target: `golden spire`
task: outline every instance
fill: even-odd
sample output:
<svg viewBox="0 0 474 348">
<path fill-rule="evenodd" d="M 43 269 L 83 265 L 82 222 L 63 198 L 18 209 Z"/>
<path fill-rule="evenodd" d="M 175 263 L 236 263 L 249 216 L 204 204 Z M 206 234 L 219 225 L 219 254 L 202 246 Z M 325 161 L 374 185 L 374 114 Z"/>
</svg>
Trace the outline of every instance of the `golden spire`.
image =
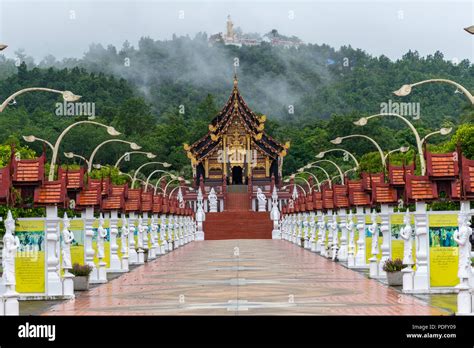
<svg viewBox="0 0 474 348">
<path fill-rule="evenodd" d="M 236 88 L 238 84 L 237 71 L 237 67 L 234 63 L 234 74 L 233 83 L 235 88 Z"/>
</svg>

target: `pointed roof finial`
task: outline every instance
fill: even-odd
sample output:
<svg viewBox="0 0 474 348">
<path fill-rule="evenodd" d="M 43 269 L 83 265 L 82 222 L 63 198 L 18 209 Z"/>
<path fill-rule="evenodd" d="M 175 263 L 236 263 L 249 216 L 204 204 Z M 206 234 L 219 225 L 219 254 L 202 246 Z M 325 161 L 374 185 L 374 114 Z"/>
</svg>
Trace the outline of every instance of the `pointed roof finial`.
<svg viewBox="0 0 474 348">
<path fill-rule="evenodd" d="M 234 62 L 234 79 L 233 84 L 234 82 L 234 87 L 237 87 L 238 83 L 237 72 L 237 66 Z"/>
</svg>

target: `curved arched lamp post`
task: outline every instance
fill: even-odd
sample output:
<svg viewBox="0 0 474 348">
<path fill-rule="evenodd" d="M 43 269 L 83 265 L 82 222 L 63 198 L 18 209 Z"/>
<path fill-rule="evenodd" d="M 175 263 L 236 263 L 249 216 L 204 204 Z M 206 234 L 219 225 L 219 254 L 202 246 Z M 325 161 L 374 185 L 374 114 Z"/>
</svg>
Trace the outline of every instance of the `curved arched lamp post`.
<svg viewBox="0 0 474 348">
<path fill-rule="evenodd" d="M 388 116 L 392 117 L 396 117 L 400 119 L 407 124 L 413 133 L 415 137 L 420 162 L 421 170 L 421 175 L 425 175 L 426 171 L 426 163 L 424 158 L 423 147 L 423 143 L 419 134 L 417 130 L 411 122 L 405 117 L 395 113 L 380 113 L 382 114 L 377 114 L 365 117 L 361 117 L 359 120 L 354 122 L 355 125 L 360 126 L 365 126 L 370 119 L 378 117 L 384 117 Z M 441 130 L 428 135 L 430 136 L 434 134 L 443 134 L 445 135 L 450 133 L 452 129 L 446 128 L 439 129 Z"/>
<path fill-rule="evenodd" d="M 25 141 L 31 143 L 37 141 L 42 142 L 48 145 L 51 150 L 54 151 L 54 146 L 48 141 L 44 139 L 39 138 L 33 135 L 30 135 L 26 136 L 22 136 Z"/>
<path fill-rule="evenodd" d="M 64 152 L 64 156 L 67 158 L 71 159 L 75 157 L 80 159 L 84 161 L 86 164 L 88 168 L 90 164 L 88 160 L 84 157 L 80 155 L 75 154 L 72 152 Z"/>
<path fill-rule="evenodd" d="M 172 182 L 177 181 L 184 181 L 185 184 L 189 185 L 190 183 L 190 181 L 185 179 L 182 177 L 178 177 L 178 178 L 170 180 L 167 184 L 164 189 L 164 194 L 165 198 L 166 196 L 170 197 L 169 193 L 168 196 L 166 193 L 169 186 Z"/>
<path fill-rule="evenodd" d="M 445 83 L 453 85 L 465 95 L 474 106 L 474 97 L 465 87 L 458 83 L 454 81 L 447 79 L 429 79 L 427 80 L 426 80 L 411 84 L 406 84 L 401 87 L 396 91 L 393 92 L 395 95 L 401 97 L 409 95 L 411 92 L 413 87 L 429 83 Z"/>
<path fill-rule="evenodd" d="M 61 94 L 65 102 L 73 102 L 77 101 L 82 97 L 78 95 L 76 95 L 70 91 L 62 91 L 48 88 L 38 87 L 29 87 L 31 88 L 26 88 L 18 91 L 8 97 L 0 106 L 0 112 L 3 112 L 5 108 L 9 105 L 10 102 L 16 100 L 14 99 L 20 95 L 30 92 L 36 91 L 40 91 L 54 93 Z"/>
<path fill-rule="evenodd" d="M 472 35 L 474 35 L 474 25 L 464 28 L 465 31 Z"/>
<path fill-rule="evenodd" d="M 311 176 L 319 186 L 320 183 L 319 180 L 315 174 L 308 171 L 304 171 L 304 168 L 299 168 L 297 171 L 297 173 L 293 175 L 306 174 L 307 174 Z"/>
<path fill-rule="evenodd" d="M 171 176 L 172 179 L 176 178 L 176 176 L 169 172 L 162 170 L 155 170 L 148 176 L 146 182 L 148 186 L 148 184 L 151 178 L 154 174 L 162 172 L 163 173 L 167 173 L 165 174 Z M 164 176 L 162 176 L 157 183 L 158 184 Z"/>
<path fill-rule="evenodd" d="M 392 150 L 391 150 L 385 154 L 385 161 L 389 156 L 391 154 L 397 152 L 405 153 L 409 151 L 410 147 L 408 146 L 402 146 L 402 147 Z"/>
<path fill-rule="evenodd" d="M 385 171 L 386 166 L 385 157 L 382 149 L 378 143 L 375 140 L 368 136 L 361 134 L 351 134 L 351 135 L 340 137 L 338 137 L 330 141 L 332 143 L 336 145 L 338 145 L 342 143 L 342 141 L 346 139 L 359 137 L 362 138 L 369 140 L 377 149 L 379 153 L 382 163 L 384 169 Z"/>
<path fill-rule="evenodd" d="M 314 157 L 322 159 L 323 157 L 324 159 L 325 154 L 330 152 L 339 151 L 343 152 L 351 157 L 352 159 L 355 163 L 357 168 L 359 167 L 359 163 L 355 156 L 350 152 L 344 149 L 338 148 L 334 148 L 336 149 L 332 149 L 321 152 Z"/>
<path fill-rule="evenodd" d="M 344 182 L 344 175 L 342 169 L 333 161 L 325 159 L 323 159 L 311 163 L 305 166 L 308 169 L 312 167 L 313 165 L 318 163 L 325 162 L 329 163 L 336 167 L 337 171 L 338 171 L 341 183 L 342 185 Z M 328 176 L 329 178 L 329 175 Z"/>
<path fill-rule="evenodd" d="M 310 185 L 309 181 L 302 177 L 295 176 L 295 174 L 290 175 L 290 178 L 285 179 L 284 182 L 286 183 L 290 182 L 291 179 L 296 180 L 294 179 L 299 179 L 305 182 L 309 189 L 309 193 L 311 193 L 312 192 L 311 187 L 311 183 Z"/>
<path fill-rule="evenodd" d="M 167 168 L 171 166 L 172 165 L 166 162 L 152 161 L 154 162 L 149 162 L 145 163 L 136 169 L 134 173 L 133 178 L 131 185 L 132 189 L 134 186 L 134 184 L 138 174 L 143 167 L 154 164 L 158 164 L 163 165 L 163 167 Z"/>
<path fill-rule="evenodd" d="M 431 136 L 439 134 L 442 135 L 447 135 L 451 133 L 452 129 L 451 127 L 447 128 L 448 127 L 444 127 L 440 129 L 440 130 L 432 132 L 428 134 L 424 137 L 421 140 L 422 145 L 426 142 L 427 138 L 431 137 Z"/>
<path fill-rule="evenodd" d="M 298 169 L 298 171 L 302 170 L 306 168 L 307 169 L 315 168 L 316 169 L 320 169 L 325 175 L 330 185 L 331 188 L 332 184 L 329 174 L 323 167 L 314 165 L 310 163 L 311 164 L 307 164 L 305 167 Z M 323 180 L 321 183 L 322 183 L 325 181 Z"/>
<path fill-rule="evenodd" d="M 170 176 L 171 180 L 172 178 L 173 180 L 179 178 L 173 174 L 169 173 L 171 174 L 166 174 L 160 177 L 155 184 L 155 195 L 158 188 L 163 192 L 163 188 L 162 190 L 160 186 L 159 188 L 159 185 L 162 179 L 164 179 L 166 177 Z"/>
<path fill-rule="evenodd" d="M 8 46 L 4 44 L 0 44 L 0 51 L 2 51 L 8 47 Z"/>
<path fill-rule="evenodd" d="M 138 151 L 132 151 L 130 152 L 125 152 L 117 161 L 114 166 L 115 168 L 119 168 L 119 165 L 122 160 L 128 156 L 132 154 L 145 154 L 147 158 L 151 159 L 156 158 L 156 155 L 150 152 Z"/>
<path fill-rule="evenodd" d="M 177 186 L 173 188 L 170 192 L 168 196 L 171 200 L 171 198 L 174 192 L 178 189 L 182 187 L 182 186 Z M 194 191 L 194 188 L 188 186 L 184 186 L 185 187 L 190 191 Z"/>
<path fill-rule="evenodd" d="M 53 149 L 52 159 L 51 159 L 49 175 L 48 180 L 53 182 L 54 178 L 54 171 L 60 144 L 65 135 L 74 127 L 81 124 L 92 124 L 100 126 L 106 128 L 109 135 L 113 136 L 117 136 L 121 134 L 120 132 L 116 131 L 114 127 L 105 125 L 101 123 L 93 121 L 87 120 L 79 121 L 74 123 L 70 125 L 66 128 L 62 132 L 57 139 Z"/>
<path fill-rule="evenodd" d="M 95 156 L 100 148 L 105 145 L 109 143 L 116 142 L 122 143 L 129 144 L 131 149 L 136 150 L 142 149 L 140 148 L 142 147 L 133 142 L 131 142 L 119 139 L 110 139 L 103 142 L 96 146 L 96 147 L 93 151 L 89 159 L 88 173 L 89 172 L 91 172 L 92 166 L 94 159 Z"/>
<path fill-rule="evenodd" d="M 286 185 L 281 188 L 282 189 L 286 189 L 288 187 L 293 185 L 300 188 L 304 193 L 306 197 L 307 193 L 306 191 L 301 185 L 294 183 L 290 185 Z"/>
</svg>

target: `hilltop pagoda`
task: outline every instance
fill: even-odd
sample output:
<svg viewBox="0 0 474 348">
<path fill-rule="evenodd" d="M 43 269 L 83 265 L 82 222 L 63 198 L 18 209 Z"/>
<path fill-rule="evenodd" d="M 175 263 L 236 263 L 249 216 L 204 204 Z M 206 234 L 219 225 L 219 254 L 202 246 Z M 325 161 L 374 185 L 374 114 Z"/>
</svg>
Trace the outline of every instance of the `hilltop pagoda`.
<svg viewBox="0 0 474 348">
<path fill-rule="evenodd" d="M 194 179 L 197 186 L 203 180 L 205 184 L 212 186 L 222 183 L 226 185 L 264 185 L 270 183 L 273 176 L 276 184 L 280 183 L 283 160 L 290 146 L 289 142 L 282 144 L 264 132 L 266 116 L 255 114 L 247 105 L 242 97 L 238 88 L 238 81 L 235 75 L 232 93 L 225 105 L 219 113 L 210 123 L 208 133 L 192 145 L 183 144 L 192 165 Z"/>
</svg>

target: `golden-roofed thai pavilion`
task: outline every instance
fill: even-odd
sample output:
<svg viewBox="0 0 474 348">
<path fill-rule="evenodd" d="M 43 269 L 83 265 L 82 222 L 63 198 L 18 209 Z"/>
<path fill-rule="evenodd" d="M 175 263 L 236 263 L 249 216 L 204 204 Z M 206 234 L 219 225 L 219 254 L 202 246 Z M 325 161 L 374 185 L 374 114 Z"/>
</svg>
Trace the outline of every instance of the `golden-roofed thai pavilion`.
<svg viewBox="0 0 474 348">
<path fill-rule="evenodd" d="M 282 164 L 289 148 L 289 142 L 282 144 L 270 136 L 265 131 L 266 115 L 257 116 L 247 105 L 239 92 L 237 76 L 234 76 L 234 84 L 232 93 L 224 107 L 209 125 L 209 132 L 203 137 L 191 145 L 184 144 L 184 148 L 192 163 L 193 173 L 196 184 L 199 184 L 202 176 L 204 183 L 220 183 L 224 181 L 228 185 L 235 185 L 248 184 L 249 180 L 256 184 L 270 182 L 273 175 L 277 184 L 280 180 Z"/>
</svg>

